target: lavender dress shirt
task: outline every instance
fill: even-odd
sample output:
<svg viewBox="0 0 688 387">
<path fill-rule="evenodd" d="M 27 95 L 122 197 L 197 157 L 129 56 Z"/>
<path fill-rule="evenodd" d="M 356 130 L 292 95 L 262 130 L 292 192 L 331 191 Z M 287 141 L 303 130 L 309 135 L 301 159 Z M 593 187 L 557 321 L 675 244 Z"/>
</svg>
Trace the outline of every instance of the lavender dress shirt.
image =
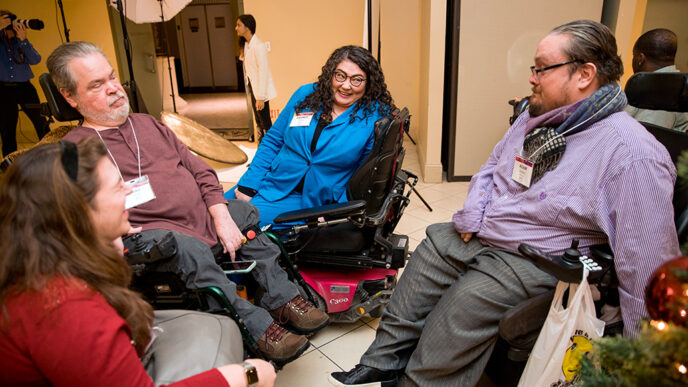
<svg viewBox="0 0 688 387">
<path fill-rule="evenodd" d="M 595 123 L 585 130 L 567 137 L 567 148 L 557 168 L 548 172 L 528 189 L 511 179 L 514 157 L 521 149 L 530 117 L 527 112 L 522 114 L 494 149 L 488 160 L 472 178 L 464 207 L 453 215 L 454 228 L 461 233 L 474 232 L 483 244 L 515 251 L 520 243 L 525 242 L 549 254 L 562 254 L 574 238 L 579 238 L 582 252 L 592 245 L 609 243 L 615 255 L 614 261 L 620 284 L 619 293 L 626 334 L 636 335 L 638 319 L 647 316 L 644 299 L 644 290 L 650 276 L 657 267 L 680 254 L 674 221 L 672 200 L 676 171 L 668 152 L 651 134 L 625 112 L 615 113 Z"/>
</svg>

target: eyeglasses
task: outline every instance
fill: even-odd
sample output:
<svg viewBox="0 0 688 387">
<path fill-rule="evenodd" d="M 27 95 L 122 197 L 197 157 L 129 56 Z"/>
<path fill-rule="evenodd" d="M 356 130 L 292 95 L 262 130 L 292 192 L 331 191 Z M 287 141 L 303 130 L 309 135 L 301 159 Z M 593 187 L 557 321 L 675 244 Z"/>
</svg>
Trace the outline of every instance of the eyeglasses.
<svg viewBox="0 0 688 387">
<path fill-rule="evenodd" d="M 560 63 L 545 67 L 544 68 L 536 69 L 535 66 L 530 66 L 530 69 L 533 76 L 538 80 L 540 79 L 540 73 L 549 70 L 573 63 L 584 63 L 583 61 L 579 59 L 569 61 Z"/>
<path fill-rule="evenodd" d="M 351 85 L 351 86 L 356 87 L 360 86 L 362 83 L 366 81 L 367 80 L 363 77 L 359 75 L 349 76 L 343 72 L 341 71 L 335 71 L 334 73 L 334 77 L 336 81 L 340 83 L 344 83 L 348 78 Z"/>
</svg>

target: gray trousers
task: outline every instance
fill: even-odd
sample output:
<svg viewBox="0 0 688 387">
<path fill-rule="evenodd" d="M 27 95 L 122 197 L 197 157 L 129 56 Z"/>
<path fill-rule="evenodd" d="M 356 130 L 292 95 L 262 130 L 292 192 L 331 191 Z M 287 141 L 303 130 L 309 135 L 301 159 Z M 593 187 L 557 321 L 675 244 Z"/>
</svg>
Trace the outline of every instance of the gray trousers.
<svg viewBox="0 0 688 387">
<path fill-rule="evenodd" d="M 223 365 L 243 362 L 243 344 L 241 334 L 235 322 L 225 316 L 182 310 L 163 310 L 155 311 L 154 326 L 155 338 L 142 358 L 142 363 L 156 385 L 169 384 Z"/>
<path fill-rule="evenodd" d="M 450 222 L 428 226 L 427 235 L 412 255 L 382 316 L 374 341 L 361 359 L 361 364 L 385 370 L 406 370 L 399 385 L 442 386 L 472 386 L 477 383 L 491 354 L 498 335 L 498 323 L 504 313 L 520 302 L 553 288 L 556 284 L 556 279 L 538 269 L 528 261 L 511 251 L 484 246 L 474 238 L 468 244 L 462 241 Z"/>
<path fill-rule="evenodd" d="M 178 244 L 178 252 L 172 259 L 156 262 L 150 268 L 155 271 L 177 273 L 190 289 L 197 289 L 211 286 L 215 286 L 221 289 L 244 322 L 252 336 L 257 339 L 263 335 L 273 320 L 267 311 L 239 297 L 236 292 L 236 284 L 229 280 L 223 271 L 216 263 L 210 247 L 198 239 L 188 235 L 173 231 Z M 280 254 L 280 248 L 263 233 L 256 238 L 247 242 L 237 252 L 237 260 L 256 260 L 256 267 L 251 271 L 259 285 L 265 289 L 265 294 L 262 299 L 262 306 L 268 310 L 276 309 L 300 294 L 296 285 L 289 280 L 287 274 L 279 265 L 277 261 Z M 259 224 L 259 213 L 257 208 L 248 202 L 241 200 L 230 200 L 227 205 L 232 218 L 240 230 L 250 225 Z M 160 240 L 169 230 L 154 229 L 141 232 L 142 238 L 145 242 L 152 239 Z"/>
</svg>

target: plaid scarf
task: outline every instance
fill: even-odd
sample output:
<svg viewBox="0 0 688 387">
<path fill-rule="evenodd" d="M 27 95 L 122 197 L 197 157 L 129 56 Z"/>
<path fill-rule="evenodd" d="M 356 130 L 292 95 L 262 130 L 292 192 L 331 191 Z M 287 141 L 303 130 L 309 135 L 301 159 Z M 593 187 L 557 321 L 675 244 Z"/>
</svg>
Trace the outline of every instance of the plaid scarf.
<svg viewBox="0 0 688 387">
<path fill-rule="evenodd" d="M 523 146 L 523 154 L 529 161 L 533 162 L 533 169 L 531 186 L 537 182 L 545 173 L 556 168 L 566 148 L 566 137 L 584 130 L 594 123 L 612 114 L 623 110 L 627 103 L 626 97 L 618 84 L 608 84 L 599 89 L 589 97 L 570 105 L 555 109 L 540 116 L 531 118 L 526 124 L 526 134 Z"/>
</svg>

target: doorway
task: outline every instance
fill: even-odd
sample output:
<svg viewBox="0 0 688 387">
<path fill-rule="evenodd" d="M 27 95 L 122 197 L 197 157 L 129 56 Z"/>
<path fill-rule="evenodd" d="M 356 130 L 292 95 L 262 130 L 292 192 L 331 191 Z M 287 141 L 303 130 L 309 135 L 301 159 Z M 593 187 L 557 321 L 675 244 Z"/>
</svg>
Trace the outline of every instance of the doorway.
<svg viewBox="0 0 688 387">
<path fill-rule="evenodd" d="M 183 101 L 178 108 L 178 113 L 198 122 L 230 140 L 248 140 L 253 132 L 251 115 L 245 92 L 243 69 L 242 64 L 239 60 L 238 40 L 234 28 L 236 18 L 240 13 L 239 4 L 234 1 L 220 1 L 194 0 L 163 27 L 169 39 L 169 55 L 175 58 L 175 68 L 172 72 L 176 77 L 179 95 Z"/>
</svg>

